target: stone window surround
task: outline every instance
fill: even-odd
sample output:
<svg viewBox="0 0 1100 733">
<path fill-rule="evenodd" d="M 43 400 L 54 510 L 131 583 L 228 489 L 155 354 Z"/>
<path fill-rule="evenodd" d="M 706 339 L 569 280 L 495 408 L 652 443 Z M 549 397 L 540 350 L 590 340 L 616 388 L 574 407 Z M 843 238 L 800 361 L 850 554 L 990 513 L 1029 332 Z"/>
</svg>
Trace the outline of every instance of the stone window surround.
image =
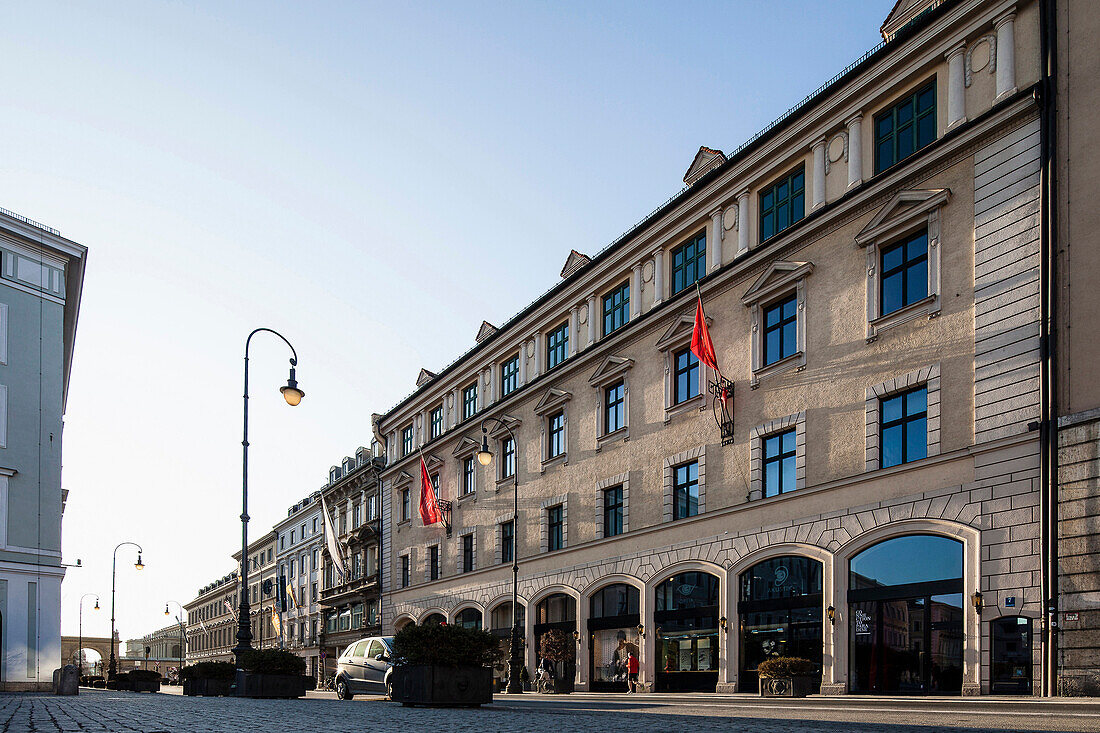
<svg viewBox="0 0 1100 733">
<path fill-rule="evenodd" d="M 927 389 L 927 457 L 937 456 L 940 452 L 940 363 L 935 363 L 867 388 L 865 398 L 866 420 L 866 438 L 865 471 L 871 471 L 880 469 L 880 403 L 882 399 L 923 386 Z"/>
<path fill-rule="evenodd" d="M 940 287 L 940 274 L 941 208 L 950 201 L 951 193 L 950 189 L 900 190 L 879 211 L 855 238 L 857 244 L 865 249 L 867 272 L 867 323 L 866 342 L 870 343 L 877 339 L 881 331 L 923 316 L 935 318 L 941 310 Z M 926 297 L 886 315 L 881 314 L 880 293 L 880 262 L 882 249 L 923 229 L 927 230 L 927 268 L 928 284 Z"/>
<path fill-rule="evenodd" d="M 438 538 L 437 540 L 425 543 L 424 548 L 424 582 L 434 582 L 431 578 L 431 548 L 434 547 L 438 548 L 439 554 L 438 569 L 439 567 L 439 576 L 437 580 L 442 580 L 444 577 L 444 562 L 441 542 Z"/>
<path fill-rule="evenodd" d="M 413 584 L 414 570 L 415 565 L 413 548 L 407 548 L 398 554 L 398 587 L 408 587 Z M 408 558 L 409 574 L 409 582 L 408 586 L 399 585 L 403 580 L 401 569 L 402 558 Z"/>
<path fill-rule="evenodd" d="M 608 355 L 588 380 L 597 394 L 597 403 L 595 432 L 597 444 L 596 451 L 601 450 L 604 444 L 620 439 L 629 440 L 630 410 L 630 398 L 629 373 L 634 363 L 632 359 L 612 355 Z M 605 390 L 620 380 L 623 384 L 623 427 L 609 433 L 605 433 L 607 405 Z"/>
<path fill-rule="evenodd" d="M 629 471 L 596 483 L 596 499 L 595 504 L 596 530 L 595 535 L 597 540 L 604 539 L 604 491 L 613 487 L 621 485 L 623 496 L 623 523 L 622 534 L 626 534 L 629 530 Z"/>
<path fill-rule="evenodd" d="M 568 463 L 570 430 L 569 423 L 568 405 L 572 398 L 572 393 L 553 387 L 549 387 L 533 411 L 540 419 L 540 472 L 544 473 L 548 467 L 560 463 L 564 465 Z M 549 443 L 549 419 L 559 412 L 563 414 L 563 453 L 553 457 L 548 457 Z M 517 460 L 519 455 L 517 446 Z"/>
<path fill-rule="evenodd" d="M 503 456 L 503 442 L 517 433 L 522 421 L 513 415 L 501 412 L 497 417 L 501 422 L 505 423 L 512 433 L 510 437 L 508 430 L 497 422 L 493 422 L 491 427 L 487 426 L 490 445 L 497 448 L 490 466 L 495 466 L 494 472 L 497 493 L 506 485 L 514 482 L 517 478 L 511 475 L 507 476 L 502 475 L 504 465 Z M 517 438 L 515 448 L 515 470 L 517 475 L 520 468 L 520 452 Z M 480 444 L 475 450 L 480 450 Z"/>
<path fill-rule="evenodd" d="M 676 352 L 690 345 L 694 325 L 695 303 L 690 308 L 675 319 L 656 343 L 657 350 L 663 352 L 665 361 L 664 398 L 664 422 L 668 424 L 674 416 L 694 408 L 703 411 L 707 409 L 705 383 L 705 365 L 699 364 L 699 380 L 700 394 L 677 404 L 673 405 L 674 385 L 674 360 Z M 713 319 L 707 315 L 706 320 L 709 329 L 713 324 Z"/>
<path fill-rule="evenodd" d="M 468 436 L 463 436 L 452 452 L 452 456 L 457 462 L 456 474 L 459 478 L 456 501 L 463 502 L 468 500 L 475 501 L 479 485 L 479 466 L 474 455 L 480 450 L 480 443 Z M 473 485 L 469 494 L 463 494 L 463 483 L 465 479 L 464 461 L 472 458 L 475 462 L 473 476 Z"/>
<path fill-rule="evenodd" d="M 395 496 L 394 502 L 396 507 L 397 525 L 410 525 L 413 514 L 412 505 L 413 498 L 411 492 L 412 475 L 403 470 L 392 480 L 391 486 Z M 401 493 L 405 490 L 410 490 L 409 511 L 409 516 L 403 519 L 399 516 L 403 506 Z"/>
<path fill-rule="evenodd" d="M 460 575 L 469 572 L 473 572 L 478 569 L 477 556 L 477 528 L 473 527 L 466 532 L 455 537 L 455 574 Z M 470 571 L 463 570 L 463 538 L 467 536 L 473 536 L 473 561 Z"/>
<path fill-rule="evenodd" d="M 775 261 L 742 298 L 742 303 L 751 310 L 751 368 L 750 389 L 756 389 L 761 378 L 792 369 L 803 370 L 806 365 L 806 307 L 805 278 L 813 272 L 814 266 L 809 262 L 797 262 Z M 794 354 L 767 365 L 763 365 L 763 313 L 766 308 L 789 296 L 793 292 L 796 296 L 796 350 Z"/>
<path fill-rule="evenodd" d="M 561 551 L 569 548 L 568 539 L 568 494 L 562 494 L 543 501 L 540 505 L 540 553 L 549 553 L 548 546 L 549 523 L 548 518 L 548 509 L 558 505 L 562 506 L 562 540 Z"/>
<path fill-rule="evenodd" d="M 668 523 L 681 520 L 673 520 L 673 498 L 674 468 L 694 460 L 698 462 L 699 515 L 705 513 L 706 482 L 705 477 L 706 455 L 706 446 L 702 445 L 665 458 L 663 462 L 663 522 Z"/>
<path fill-rule="evenodd" d="M 751 502 L 764 498 L 763 475 L 763 443 L 765 438 L 795 428 L 796 449 L 795 462 L 796 468 L 795 491 L 806 488 L 806 458 L 805 454 L 806 438 L 806 415 L 804 410 L 798 413 L 775 419 L 757 426 L 750 431 L 750 492 L 747 498 Z"/>
</svg>

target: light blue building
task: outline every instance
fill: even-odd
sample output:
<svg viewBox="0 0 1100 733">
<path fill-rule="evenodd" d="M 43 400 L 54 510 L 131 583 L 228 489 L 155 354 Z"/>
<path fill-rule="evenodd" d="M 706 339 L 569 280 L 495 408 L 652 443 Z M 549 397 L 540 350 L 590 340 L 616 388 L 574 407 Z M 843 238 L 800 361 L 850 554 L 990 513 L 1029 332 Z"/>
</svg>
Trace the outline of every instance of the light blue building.
<svg viewBox="0 0 1100 733">
<path fill-rule="evenodd" d="M 61 563 L 61 529 L 65 498 L 61 477 L 63 423 L 87 248 L 64 238 L 53 229 L 0 209 L 0 651 L 0 690 L 26 690 L 47 688 L 61 659 L 60 598 L 64 569 Z"/>
</svg>

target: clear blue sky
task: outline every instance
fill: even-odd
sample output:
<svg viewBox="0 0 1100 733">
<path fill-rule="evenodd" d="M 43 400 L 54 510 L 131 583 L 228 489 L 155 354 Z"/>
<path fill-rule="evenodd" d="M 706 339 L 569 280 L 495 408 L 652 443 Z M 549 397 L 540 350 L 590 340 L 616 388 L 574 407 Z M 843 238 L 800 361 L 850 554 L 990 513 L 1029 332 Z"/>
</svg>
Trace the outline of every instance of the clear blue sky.
<svg viewBox="0 0 1100 733">
<path fill-rule="evenodd" d="M 120 571 L 118 624 L 124 640 L 163 625 L 165 600 L 190 601 L 199 586 L 229 571 L 239 528 L 241 358 L 245 334 L 258 325 L 274 326 L 296 343 L 306 400 L 293 411 L 278 397 L 287 362 L 280 343 L 260 340 L 253 350 L 252 536 L 269 529 L 290 504 L 323 485 L 328 467 L 370 440 L 370 413 L 385 411 L 412 390 L 419 367 L 440 368 L 471 347 L 482 318 L 499 325 L 554 283 L 570 248 L 594 254 L 674 193 L 699 145 L 731 150 L 875 44 L 892 0 L 817 2 L 209 3 L 207 2 L 9 3 L 0 14 L 5 104 L 0 120 L 0 205 L 47 223 L 90 248 L 66 425 L 64 486 L 71 491 L 63 528 L 66 562 L 84 561 L 63 583 L 63 633 L 76 633 L 78 596 L 100 592 L 105 610 L 85 613 L 85 633 L 107 635 L 111 549 L 122 539 L 143 543 L 147 567 L 139 576 L 126 549 Z"/>
</svg>

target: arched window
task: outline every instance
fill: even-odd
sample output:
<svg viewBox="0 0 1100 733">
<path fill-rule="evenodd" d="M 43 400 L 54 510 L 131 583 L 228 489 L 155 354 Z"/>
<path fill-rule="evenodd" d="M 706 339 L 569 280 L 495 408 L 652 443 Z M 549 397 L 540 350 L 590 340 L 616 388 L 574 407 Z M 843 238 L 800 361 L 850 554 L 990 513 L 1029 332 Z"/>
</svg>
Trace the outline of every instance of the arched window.
<svg viewBox="0 0 1100 733">
<path fill-rule="evenodd" d="M 446 625 L 446 619 L 441 613 L 431 613 L 423 620 L 422 625 Z"/>
<path fill-rule="evenodd" d="M 637 589 L 627 584 L 620 583 L 607 586 L 595 592 L 590 598 L 590 618 L 600 618 L 639 614 L 639 593 Z"/>
<path fill-rule="evenodd" d="M 506 636 L 510 631 L 513 624 L 512 601 L 507 601 L 495 607 L 491 613 L 491 627 L 493 631 L 504 631 Z M 525 608 L 523 604 L 519 604 L 519 625 L 521 629 L 525 627 Z"/>
<path fill-rule="evenodd" d="M 657 640 L 657 668 L 656 675 L 657 691 L 715 691 L 717 680 L 719 637 L 719 601 L 720 583 L 718 578 L 706 572 L 692 571 L 679 574 L 667 579 L 656 587 L 654 621 Z"/>
<path fill-rule="evenodd" d="M 457 615 L 455 621 L 456 625 L 467 628 L 476 629 L 480 629 L 482 625 L 482 615 L 480 611 L 475 608 L 466 608 Z"/>
<path fill-rule="evenodd" d="M 548 624 L 570 622 L 576 622 L 576 603 L 572 596 L 562 593 L 558 593 L 547 597 L 537 604 L 537 624 Z"/>
<path fill-rule="evenodd" d="M 703 572 L 686 572 L 672 577 L 657 586 L 655 594 L 656 612 L 700 608 L 718 605 L 719 582 L 717 577 Z"/>
</svg>

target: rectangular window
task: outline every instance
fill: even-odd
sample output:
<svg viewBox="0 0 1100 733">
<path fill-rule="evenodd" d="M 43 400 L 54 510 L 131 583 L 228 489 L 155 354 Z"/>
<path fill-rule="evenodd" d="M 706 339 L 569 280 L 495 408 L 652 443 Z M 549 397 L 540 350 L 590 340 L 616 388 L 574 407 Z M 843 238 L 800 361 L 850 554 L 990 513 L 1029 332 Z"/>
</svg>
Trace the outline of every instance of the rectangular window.
<svg viewBox="0 0 1100 733">
<path fill-rule="evenodd" d="M 312 531 L 315 535 L 318 531 L 318 518 L 314 517 L 312 521 Z"/>
<path fill-rule="evenodd" d="M 475 489 L 475 461 L 472 456 L 463 460 L 462 496 L 466 496 L 474 493 Z"/>
<path fill-rule="evenodd" d="M 359 527 L 361 523 L 361 508 L 359 504 L 355 504 L 353 507 L 353 515 L 352 524 L 353 528 Z"/>
<path fill-rule="evenodd" d="M 677 466 L 673 469 L 673 499 L 674 519 L 680 519 L 697 515 L 699 510 L 698 461 L 693 461 L 688 463 Z"/>
<path fill-rule="evenodd" d="M 623 381 L 605 389 L 605 418 L 604 431 L 606 435 L 625 427 L 625 386 Z"/>
<path fill-rule="evenodd" d="M 462 411 L 463 421 L 471 418 L 477 413 L 477 399 L 478 385 L 476 382 L 463 389 L 462 396 Z"/>
<path fill-rule="evenodd" d="M 766 366 L 793 355 L 797 352 L 797 296 L 793 294 L 781 302 L 764 309 L 763 362 Z"/>
<path fill-rule="evenodd" d="M 689 287 L 705 275 L 705 261 L 706 239 L 705 232 L 700 234 L 671 252 L 672 278 L 672 296 Z"/>
<path fill-rule="evenodd" d="M 546 368 L 551 369 L 565 360 L 568 354 L 569 326 L 568 322 L 562 324 L 547 335 L 546 346 Z"/>
<path fill-rule="evenodd" d="M 461 537 L 462 545 L 462 572 L 466 573 L 474 571 L 474 534 L 468 534 Z"/>
<path fill-rule="evenodd" d="M 563 505 L 557 505 L 547 509 L 547 547 L 548 551 L 555 551 L 563 548 L 563 532 L 564 528 L 563 523 Z"/>
<path fill-rule="evenodd" d="M 548 418 L 548 427 L 547 460 L 551 459 L 561 455 L 565 452 L 564 419 L 564 412 L 559 412 Z"/>
<path fill-rule="evenodd" d="M 502 441 L 502 469 L 502 478 L 509 478 L 515 475 L 516 471 L 516 453 L 515 442 L 510 436 Z"/>
<path fill-rule="evenodd" d="M 367 504 L 367 521 L 372 521 L 378 518 L 378 495 L 372 495 L 368 497 Z"/>
<path fill-rule="evenodd" d="M 518 354 L 502 364 L 501 373 L 501 397 L 504 397 L 518 389 L 519 361 L 519 356 Z"/>
<path fill-rule="evenodd" d="M 311 568 L 314 572 L 318 569 L 319 553 L 318 549 L 314 548 L 312 552 L 311 564 Z"/>
<path fill-rule="evenodd" d="M 501 550 L 501 563 L 509 563 L 513 562 L 514 556 L 515 524 L 511 521 L 500 524 Z"/>
<path fill-rule="evenodd" d="M 880 293 L 881 315 L 886 315 L 925 298 L 928 294 L 928 273 L 927 230 L 903 241 L 882 249 L 881 258 Z"/>
<path fill-rule="evenodd" d="M 401 511 L 400 513 L 401 521 L 408 521 L 410 518 L 410 490 L 406 488 L 401 490 L 400 497 L 401 495 Z"/>
<path fill-rule="evenodd" d="M 880 466 L 884 468 L 925 458 L 927 454 L 927 387 L 921 387 L 910 391 L 880 400 Z"/>
<path fill-rule="evenodd" d="M 763 437 L 763 474 L 764 496 L 768 497 L 791 491 L 796 488 L 796 431 L 792 429 L 781 433 Z"/>
<path fill-rule="evenodd" d="M 434 581 L 439 579 L 439 546 L 433 546 L 429 548 L 429 579 Z"/>
<path fill-rule="evenodd" d="M 629 320 L 629 302 L 630 296 L 628 280 L 603 297 L 602 301 L 603 309 L 603 335 L 606 336 L 627 324 Z"/>
<path fill-rule="evenodd" d="M 435 439 L 442 435 L 443 431 L 443 406 L 441 404 L 430 412 L 430 439 Z"/>
<path fill-rule="evenodd" d="M 410 584 L 410 559 L 408 555 L 405 555 L 400 557 L 401 563 L 401 587 L 408 587 Z"/>
<path fill-rule="evenodd" d="M 413 442 L 413 426 L 410 425 L 402 430 L 402 455 L 406 456 L 412 453 L 414 447 Z"/>
<path fill-rule="evenodd" d="M 805 187 L 804 167 L 800 167 L 760 193 L 760 241 L 764 242 L 784 230 L 804 217 Z"/>
<path fill-rule="evenodd" d="M 673 405 L 680 404 L 699 395 L 699 360 L 689 348 L 674 354 L 673 397 Z"/>
<path fill-rule="evenodd" d="M 622 484 L 603 491 L 603 531 L 604 537 L 610 537 L 622 534 L 623 530 L 623 515 L 624 505 Z"/>
<path fill-rule="evenodd" d="M 315 603 L 318 599 L 318 585 L 315 581 L 311 585 L 311 601 Z"/>
<path fill-rule="evenodd" d="M 881 173 L 936 140 L 936 87 L 934 79 L 924 87 L 901 100 L 895 106 L 874 117 L 875 155 L 875 174 Z"/>
</svg>

